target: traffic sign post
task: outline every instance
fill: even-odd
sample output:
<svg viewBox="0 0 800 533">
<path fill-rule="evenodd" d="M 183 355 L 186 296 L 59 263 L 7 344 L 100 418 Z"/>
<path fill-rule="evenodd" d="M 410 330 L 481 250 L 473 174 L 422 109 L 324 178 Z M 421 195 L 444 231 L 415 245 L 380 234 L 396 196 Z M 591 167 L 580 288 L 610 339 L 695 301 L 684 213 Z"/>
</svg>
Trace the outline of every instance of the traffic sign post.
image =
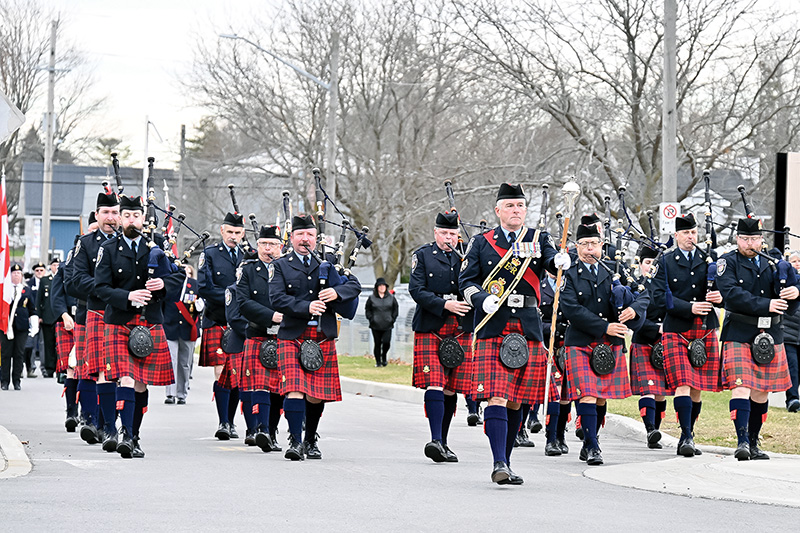
<svg viewBox="0 0 800 533">
<path fill-rule="evenodd" d="M 659 231 L 661 235 L 669 235 L 675 233 L 675 220 L 680 214 L 680 204 L 676 202 L 663 202 L 659 204 Z"/>
</svg>

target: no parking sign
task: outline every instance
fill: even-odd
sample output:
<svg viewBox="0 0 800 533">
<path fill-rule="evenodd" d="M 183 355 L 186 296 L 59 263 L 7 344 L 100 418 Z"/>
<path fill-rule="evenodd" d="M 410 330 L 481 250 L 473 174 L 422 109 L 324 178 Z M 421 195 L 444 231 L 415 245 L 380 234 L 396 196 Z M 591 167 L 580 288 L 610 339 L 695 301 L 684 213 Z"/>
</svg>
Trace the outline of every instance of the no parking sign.
<svg viewBox="0 0 800 533">
<path fill-rule="evenodd" d="M 668 235 L 675 232 L 675 220 L 680 214 L 680 204 L 675 202 L 661 202 L 659 209 L 659 227 L 661 235 Z"/>
</svg>

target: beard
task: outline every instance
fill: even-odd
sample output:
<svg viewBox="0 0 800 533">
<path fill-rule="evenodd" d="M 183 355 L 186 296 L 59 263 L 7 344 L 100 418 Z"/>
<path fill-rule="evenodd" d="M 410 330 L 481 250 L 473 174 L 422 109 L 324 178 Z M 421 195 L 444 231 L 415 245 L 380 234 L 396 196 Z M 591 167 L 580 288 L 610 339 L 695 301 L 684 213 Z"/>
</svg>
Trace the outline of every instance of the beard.
<svg viewBox="0 0 800 533">
<path fill-rule="evenodd" d="M 128 238 L 132 240 L 139 236 L 140 229 L 132 225 L 128 226 L 123 228 L 123 234 Z"/>
</svg>

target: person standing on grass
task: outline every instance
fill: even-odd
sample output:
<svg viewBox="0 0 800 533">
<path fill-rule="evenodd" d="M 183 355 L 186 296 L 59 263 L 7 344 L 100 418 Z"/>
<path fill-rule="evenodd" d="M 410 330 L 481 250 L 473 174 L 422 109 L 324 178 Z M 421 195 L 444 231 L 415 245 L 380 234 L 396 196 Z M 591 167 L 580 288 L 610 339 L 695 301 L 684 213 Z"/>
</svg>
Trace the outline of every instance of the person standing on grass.
<svg viewBox="0 0 800 533">
<path fill-rule="evenodd" d="M 393 327 L 399 312 L 399 307 L 396 299 L 390 291 L 385 279 L 381 277 L 377 279 L 374 288 L 365 305 L 365 312 L 374 340 L 374 347 L 375 367 L 387 366 L 387 357 L 390 346 Z"/>
</svg>

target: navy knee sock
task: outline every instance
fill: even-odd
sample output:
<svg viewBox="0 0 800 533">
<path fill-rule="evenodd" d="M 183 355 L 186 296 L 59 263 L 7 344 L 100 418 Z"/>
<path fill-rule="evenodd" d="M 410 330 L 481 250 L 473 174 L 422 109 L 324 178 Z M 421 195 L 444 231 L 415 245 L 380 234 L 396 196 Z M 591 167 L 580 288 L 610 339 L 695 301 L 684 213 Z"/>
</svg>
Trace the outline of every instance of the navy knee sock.
<svg viewBox="0 0 800 533">
<path fill-rule="evenodd" d="M 242 406 L 242 412 L 246 427 L 248 432 L 254 431 L 256 425 L 254 416 L 252 412 L 253 408 L 253 403 L 252 399 L 253 391 L 241 391 L 240 395 Z"/>
<path fill-rule="evenodd" d="M 515 440 L 520 428 L 522 419 L 520 409 L 515 410 L 511 409 L 507 409 L 507 431 L 505 448 L 506 454 L 506 463 L 510 465 L 510 457 L 512 453 Z"/>
<path fill-rule="evenodd" d="M 600 430 L 605 424 L 605 418 L 607 411 L 607 403 L 601 405 L 596 403 L 596 411 L 597 421 L 596 430 L 596 434 L 599 434 Z"/>
<path fill-rule="evenodd" d="M 306 403 L 304 398 L 285 398 L 283 404 L 284 414 L 288 422 L 290 435 L 298 442 L 302 442 L 302 429 L 305 416 L 305 407 Z"/>
<path fill-rule="evenodd" d="M 751 403 L 749 399 L 741 398 L 731 399 L 729 403 L 729 407 L 731 414 L 731 418 L 734 422 L 737 435 L 738 443 L 736 444 L 749 443 L 748 426 L 750 417 Z"/>
<path fill-rule="evenodd" d="M 655 404 L 656 405 L 655 426 L 656 429 L 660 429 L 661 422 L 665 417 L 666 410 L 667 406 L 667 400 L 663 400 L 661 401 L 656 401 Z"/>
<path fill-rule="evenodd" d="M 701 412 L 702 408 L 702 401 L 698 402 L 693 402 L 692 405 L 691 430 L 693 434 L 695 425 L 695 424 Z"/>
<path fill-rule="evenodd" d="M 104 421 L 104 426 L 103 428 L 107 435 L 112 435 L 116 433 L 116 400 L 117 402 L 116 392 L 117 386 L 115 382 L 97 383 L 97 393 L 100 409 L 102 413 Z"/>
<path fill-rule="evenodd" d="M 565 434 L 566 426 L 569 420 L 571 412 L 571 403 L 561 404 L 559 402 L 559 408 L 558 421 L 556 429 L 556 437 L 559 439 L 565 439 Z"/>
<path fill-rule="evenodd" d="M 537 421 L 538 421 L 538 413 L 540 404 L 536 403 L 535 403 L 530 406 L 529 411 L 530 412 L 528 412 L 530 420 Z M 527 420 L 525 419 L 523 418 L 523 420 Z"/>
<path fill-rule="evenodd" d="M 545 430 L 546 442 L 555 442 L 557 437 L 557 432 L 560 416 L 560 404 L 556 402 L 549 402 L 547 408 Z"/>
<path fill-rule="evenodd" d="M 144 414 L 146 413 L 149 401 L 149 391 L 147 390 L 141 392 L 135 392 L 135 402 L 133 422 L 133 436 L 138 438 Z"/>
<path fill-rule="evenodd" d="M 442 443 L 446 445 L 451 422 L 454 418 L 457 407 L 457 395 L 444 395 L 444 408 L 441 429 Z"/>
<path fill-rule="evenodd" d="M 676 396 L 673 400 L 674 407 L 678 417 L 679 422 L 682 432 L 681 439 L 692 438 L 691 428 L 692 402 L 691 397 L 687 396 Z"/>
<path fill-rule="evenodd" d="M 229 423 L 229 418 L 228 414 L 229 410 L 230 390 L 221 386 L 216 380 L 214 383 L 214 396 L 220 425 L 221 424 Z"/>
<path fill-rule="evenodd" d="M 228 420 L 232 426 L 234 424 L 235 416 L 239 406 L 240 398 L 240 391 L 238 387 L 233 387 L 235 388 L 230 389 L 230 393 L 228 409 Z"/>
<path fill-rule="evenodd" d="M 72 417 L 77 417 L 77 392 L 78 380 L 73 378 L 66 378 L 65 383 L 65 397 L 67 412 L 67 416 Z"/>
<path fill-rule="evenodd" d="M 484 410 L 484 431 L 489 440 L 494 462 L 506 462 L 506 442 L 508 427 L 508 417 L 506 408 L 498 405 L 489 405 Z"/>
<path fill-rule="evenodd" d="M 577 413 L 580 418 L 584 434 L 584 445 L 589 449 L 594 449 L 599 448 L 596 431 L 598 426 L 597 423 L 598 421 L 597 408 L 596 404 L 590 403 L 579 403 L 576 405 Z"/>
<path fill-rule="evenodd" d="M 118 387 L 115 394 L 116 400 L 116 407 L 119 412 L 120 416 L 121 425 L 125 427 L 129 436 L 133 437 L 133 426 L 135 406 L 135 392 L 133 388 L 127 387 Z"/>
<path fill-rule="evenodd" d="M 97 394 L 96 382 L 89 379 L 79 379 L 77 390 L 79 395 L 78 399 L 80 406 L 83 419 L 88 423 L 97 424 L 98 403 Z"/>
<path fill-rule="evenodd" d="M 277 430 L 284 403 L 284 397 L 279 394 L 274 393 L 270 393 L 270 409 L 268 425 L 270 432 Z"/>
<path fill-rule="evenodd" d="M 654 398 L 643 398 L 645 397 L 639 399 L 639 403 L 640 415 L 648 432 L 655 429 L 656 411 L 656 403 Z"/>
<path fill-rule="evenodd" d="M 271 414 L 271 397 L 270 393 L 264 390 L 252 391 L 252 402 L 251 415 L 254 419 L 255 428 L 259 431 L 265 432 L 265 433 L 269 431 L 269 421 Z M 278 412 L 280 411 L 278 407 Z"/>
<path fill-rule="evenodd" d="M 424 403 L 425 413 L 428 418 L 431 436 L 431 440 L 442 440 L 442 423 L 444 415 L 444 395 L 443 391 L 437 390 L 426 390 L 424 397 Z"/>
<path fill-rule="evenodd" d="M 757 444 L 761 428 L 767 417 L 768 409 L 768 402 L 760 403 L 754 402 L 751 398 L 750 403 L 750 412 L 748 424 L 748 432 L 750 443 L 754 445 Z"/>
<path fill-rule="evenodd" d="M 313 403 L 306 401 L 305 410 L 306 408 L 306 413 L 305 442 L 312 442 L 316 441 L 316 436 L 320 420 L 325 406 L 325 402 Z"/>
</svg>

